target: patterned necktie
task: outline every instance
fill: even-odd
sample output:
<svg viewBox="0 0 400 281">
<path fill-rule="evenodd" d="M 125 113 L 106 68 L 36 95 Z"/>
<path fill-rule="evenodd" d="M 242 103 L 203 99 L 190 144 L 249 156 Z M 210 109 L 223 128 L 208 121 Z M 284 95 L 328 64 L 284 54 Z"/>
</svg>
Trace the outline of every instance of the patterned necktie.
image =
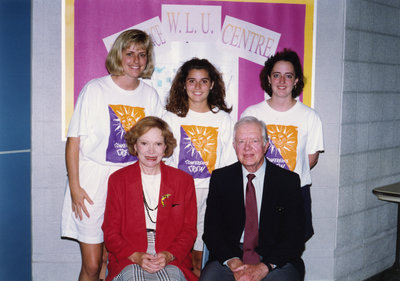
<svg viewBox="0 0 400 281">
<path fill-rule="evenodd" d="M 253 174 L 247 174 L 248 181 L 246 189 L 246 215 L 244 236 L 243 251 L 243 262 L 246 264 L 256 264 L 260 262 L 259 256 L 255 250 L 258 244 L 258 219 L 257 204 L 254 185 L 253 186 L 252 179 L 256 176 Z"/>
</svg>

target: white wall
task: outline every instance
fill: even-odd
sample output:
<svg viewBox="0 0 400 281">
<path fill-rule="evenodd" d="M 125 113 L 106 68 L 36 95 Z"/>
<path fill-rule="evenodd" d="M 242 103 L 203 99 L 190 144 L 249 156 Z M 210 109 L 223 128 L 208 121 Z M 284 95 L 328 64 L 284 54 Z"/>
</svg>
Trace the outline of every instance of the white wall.
<svg viewBox="0 0 400 281">
<path fill-rule="evenodd" d="M 306 265 L 306 280 L 362 280 L 389 266 L 394 261 L 395 225 L 395 207 L 390 203 L 379 202 L 371 192 L 372 188 L 400 180 L 400 113 L 396 108 L 400 106 L 399 81 L 393 77 L 400 77 L 399 62 L 399 28 L 399 4 L 398 0 L 386 1 L 344 0 L 318 0 L 316 24 L 315 107 L 323 121 L 326 150 L 312 174 L 313 180 L 312 194 L 314 223 L 316 234 L 307 244 L 304 258 Z M 33 280 L 48 281 L 64 281 L 77 280 L 80 264 L 80 255 L 77 243 L 60 239 L 60 216 L 65 184 L 64 144 L 61 140 L 61 0 L 32 0 L 32 174 Z"/>
</svg>

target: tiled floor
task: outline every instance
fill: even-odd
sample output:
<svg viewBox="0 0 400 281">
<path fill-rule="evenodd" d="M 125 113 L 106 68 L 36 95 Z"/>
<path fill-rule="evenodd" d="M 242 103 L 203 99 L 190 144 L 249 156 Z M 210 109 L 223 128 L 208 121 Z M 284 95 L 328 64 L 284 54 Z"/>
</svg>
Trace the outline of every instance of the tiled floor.
<svg viewBox="0 0 400 281">
<path fill-rule="evenodd" d="M 373 277 L 366 280 L 364 281 L 400 281 L 400 271 L 397 271 L 397 272 L 391 269 L 389 269 L 376 276 Z"/>
</svg>

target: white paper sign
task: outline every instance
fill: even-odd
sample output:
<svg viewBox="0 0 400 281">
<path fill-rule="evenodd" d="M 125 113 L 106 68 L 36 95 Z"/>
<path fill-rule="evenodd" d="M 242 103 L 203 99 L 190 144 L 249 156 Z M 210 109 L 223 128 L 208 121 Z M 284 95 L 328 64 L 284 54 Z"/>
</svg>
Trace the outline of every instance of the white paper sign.
<svg viewBox="0 0 400 281">
<path fill-rule="evenodd" d="M 184 5 L 162 5 L 162 21 L 163 27 L 169 34 L 171 41 L 185 41 L 189 42 L 198 41 L 211 41 L 215 42 L 219 35 L 221 28 L 221 7 L 219 6 Z"/>
<path fill-rule="evenodd" d="M 221 48 L 227 49 L 232 53 L 236 53 L 241 57 L 254 62 L 263 66 L 267 58 L 274 54 L 275 54 L 280 38 L 281 34 L 239 19 L 228 16 L 226 16 L 218 41 Z"/>
</svg>

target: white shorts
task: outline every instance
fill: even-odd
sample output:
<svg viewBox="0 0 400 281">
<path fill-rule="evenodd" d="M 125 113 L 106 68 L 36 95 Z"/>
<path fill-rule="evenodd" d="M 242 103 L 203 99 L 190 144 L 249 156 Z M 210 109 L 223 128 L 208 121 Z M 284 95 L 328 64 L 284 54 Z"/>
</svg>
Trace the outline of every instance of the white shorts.
<svg viewBox="0 0 400 281">
<path fill-rule="evenodd" d="M 72 212 L 72 207 L 70 189 L 68 180 L 65 195 L 62 213 L 61 236 L 74 239 L 89 244 L 98 244 L 104 242 L 103 233 L 101 229 L 103 221 L 107 194 L 108 178 L 112 173 L 121 168 L 120 166 L 108 166 L 100 165 L 92 161 L 84 160 L 79 162 L 80 183 L 81 187 L 86 191 L 94 203 L 92 206 L 85 200 L 85 204 L 90 216 L 89 219 L 82 211 L 83 219 L 81 220 L 75 217 L 75 213 Z"/>
</svg>

